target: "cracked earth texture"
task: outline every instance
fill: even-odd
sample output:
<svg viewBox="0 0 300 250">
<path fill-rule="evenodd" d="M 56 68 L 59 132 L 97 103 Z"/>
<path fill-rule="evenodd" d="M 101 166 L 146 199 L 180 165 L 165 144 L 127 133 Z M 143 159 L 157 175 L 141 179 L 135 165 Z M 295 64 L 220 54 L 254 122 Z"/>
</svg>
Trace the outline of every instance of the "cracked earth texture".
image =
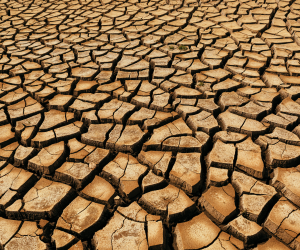
<svg viewBox="0 0 300 250">
<path fill-rule="evenodd" d="M 73 0 L 0 0 L 0 250 L 197 250 L 277 250 L 300 249 L 300 0 Z"/>
</svg>

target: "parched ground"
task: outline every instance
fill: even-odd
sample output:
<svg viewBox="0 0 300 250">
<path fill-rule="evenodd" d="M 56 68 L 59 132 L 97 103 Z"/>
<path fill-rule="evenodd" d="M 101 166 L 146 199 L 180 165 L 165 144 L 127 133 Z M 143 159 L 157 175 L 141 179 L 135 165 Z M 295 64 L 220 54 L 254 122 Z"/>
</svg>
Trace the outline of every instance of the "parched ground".
<svg viewBox="0 0 300 250">
<path fill-rule="evenodd" d="M 76 1 L 58 0 L 0 0 L 0 250 L 147 250 L 235 250 L 239 249 L 264 250 L 277 250 L 300 249 L 300 15 L 300 0 L 182 0 L 80 0 Z"/>
</svg>

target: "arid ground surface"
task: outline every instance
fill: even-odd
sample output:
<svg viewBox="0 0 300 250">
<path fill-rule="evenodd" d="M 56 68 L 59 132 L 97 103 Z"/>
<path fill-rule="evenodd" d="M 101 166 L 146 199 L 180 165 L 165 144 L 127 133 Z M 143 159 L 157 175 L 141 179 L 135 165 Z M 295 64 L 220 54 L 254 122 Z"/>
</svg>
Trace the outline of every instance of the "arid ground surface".
<svg viewBox="0 0 300 250">
<path fill-rule="evenodd" d="M 52 250 L 56 249 L 89 250 L 234 250 L 238 249 L 269 250 L 300 249 L 300 25 L 300 1 L 266 0 L 215 0 L 101 0 L 74 1 L 48 0 L 0 0 L 0 250 Z"/>
</svg>

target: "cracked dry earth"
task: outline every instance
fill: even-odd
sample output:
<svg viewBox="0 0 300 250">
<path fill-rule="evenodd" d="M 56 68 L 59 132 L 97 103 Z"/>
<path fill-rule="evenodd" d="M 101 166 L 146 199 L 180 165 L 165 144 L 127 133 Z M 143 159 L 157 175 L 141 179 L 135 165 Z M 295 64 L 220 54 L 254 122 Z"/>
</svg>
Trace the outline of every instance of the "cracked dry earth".
<svg viewBox="0 0 300 250">
<path fill-rule="evenodd" d="M 85 250 L 198 250 L 277 250 L 300 249 L 300 0 L 127 0 L 30 0 L 0 0 L 0 250 L 52 250 L 56 249 Z"/>
</svg>

